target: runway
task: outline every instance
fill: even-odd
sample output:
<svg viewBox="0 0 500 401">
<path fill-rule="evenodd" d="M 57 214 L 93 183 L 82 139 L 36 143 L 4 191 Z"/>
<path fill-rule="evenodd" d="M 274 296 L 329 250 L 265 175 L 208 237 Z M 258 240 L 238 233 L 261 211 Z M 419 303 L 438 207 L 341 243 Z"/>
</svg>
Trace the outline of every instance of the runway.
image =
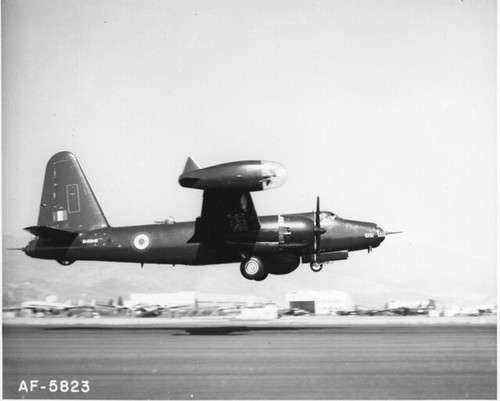
<svg viewBox="0 0 500 401">
<path fill-rule="evenodd" d="M 190 335 L 183 331 L 171 328 L 115 327 L 99 327 L 3 326 L 3 398 L 128 399 L 467 399 L 497 399 L 496 325 L 339 325 L 335 327 L 238 331 L 225 335 Z M 38 380 L 32 392 L 29 388 L 30 380 Z M 53 387 L 54 393 L 48 389 L 51 379 Z M 83 382 L 88 381 L 88 389 Z"/>
</svg>

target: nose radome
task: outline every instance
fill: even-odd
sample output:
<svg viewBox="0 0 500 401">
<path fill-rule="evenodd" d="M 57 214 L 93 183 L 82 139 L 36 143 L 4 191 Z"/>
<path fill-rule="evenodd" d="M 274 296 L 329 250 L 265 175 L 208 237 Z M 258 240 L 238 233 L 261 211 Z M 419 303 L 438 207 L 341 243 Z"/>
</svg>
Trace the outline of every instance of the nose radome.
<svg viewBox="0 0 500 401">
<path fill-rule="evenodd" d="M 385 238 L 386 234 L 384 230 L 381 227 L 377 226 L 376 227 L 376 233 L 379 238 Z"/>
</svg>

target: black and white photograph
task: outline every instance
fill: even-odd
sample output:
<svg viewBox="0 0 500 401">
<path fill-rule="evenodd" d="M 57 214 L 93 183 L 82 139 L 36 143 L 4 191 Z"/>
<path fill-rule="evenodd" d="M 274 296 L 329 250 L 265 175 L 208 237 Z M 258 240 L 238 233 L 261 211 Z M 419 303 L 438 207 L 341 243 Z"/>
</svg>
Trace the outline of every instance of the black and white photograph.
<svg viewBox="0 0 500 401">
<path fill-rule="evenodd" d="M 298 400 L 497 399 L 497 1 L 487 0 L 2 0 L 2 399 L 191 400 Z"/>
</svg>

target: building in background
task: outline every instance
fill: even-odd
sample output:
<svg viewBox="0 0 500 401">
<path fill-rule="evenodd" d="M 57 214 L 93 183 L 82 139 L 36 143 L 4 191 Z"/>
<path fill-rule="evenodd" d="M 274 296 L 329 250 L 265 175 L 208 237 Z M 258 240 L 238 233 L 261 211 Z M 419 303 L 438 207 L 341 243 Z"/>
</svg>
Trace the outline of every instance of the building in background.
<svg viewBox="0 0 500 401">
<path fill-rule="evenodd" d="M 339 311 L 352 310 L 354 307 L 351 296 L 345 292 L 333 290 L 322 290 L 320 291 L 299 291 L 288 293 L 286 296 L 286 300 L 290 308 L 295 308 L 302 309 L 311 313 L 322 315 L 334 315 Z"/>
</svg>

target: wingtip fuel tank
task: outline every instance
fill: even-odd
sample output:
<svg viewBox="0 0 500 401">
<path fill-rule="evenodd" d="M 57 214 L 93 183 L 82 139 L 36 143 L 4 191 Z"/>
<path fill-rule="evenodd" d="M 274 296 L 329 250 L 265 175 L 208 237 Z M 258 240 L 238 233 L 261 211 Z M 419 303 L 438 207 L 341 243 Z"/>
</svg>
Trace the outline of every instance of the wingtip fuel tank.
<svg viewBox="0 0 500 401">
<path fill-rule="evenodd" d="M 185 168 L 179 179 L 180 185 L 184 187 L 204 190 L 211 189 L 229 189 L 245 191 L 258 191 L 265 190 L 277 187 L 284 183 L 286 176 L 286 170 L 280 163 L 271 161 L 254 160 L 233 162 L 212 166 L 205 168 L 201 168 L 189 157 Z"/>
</svg>

